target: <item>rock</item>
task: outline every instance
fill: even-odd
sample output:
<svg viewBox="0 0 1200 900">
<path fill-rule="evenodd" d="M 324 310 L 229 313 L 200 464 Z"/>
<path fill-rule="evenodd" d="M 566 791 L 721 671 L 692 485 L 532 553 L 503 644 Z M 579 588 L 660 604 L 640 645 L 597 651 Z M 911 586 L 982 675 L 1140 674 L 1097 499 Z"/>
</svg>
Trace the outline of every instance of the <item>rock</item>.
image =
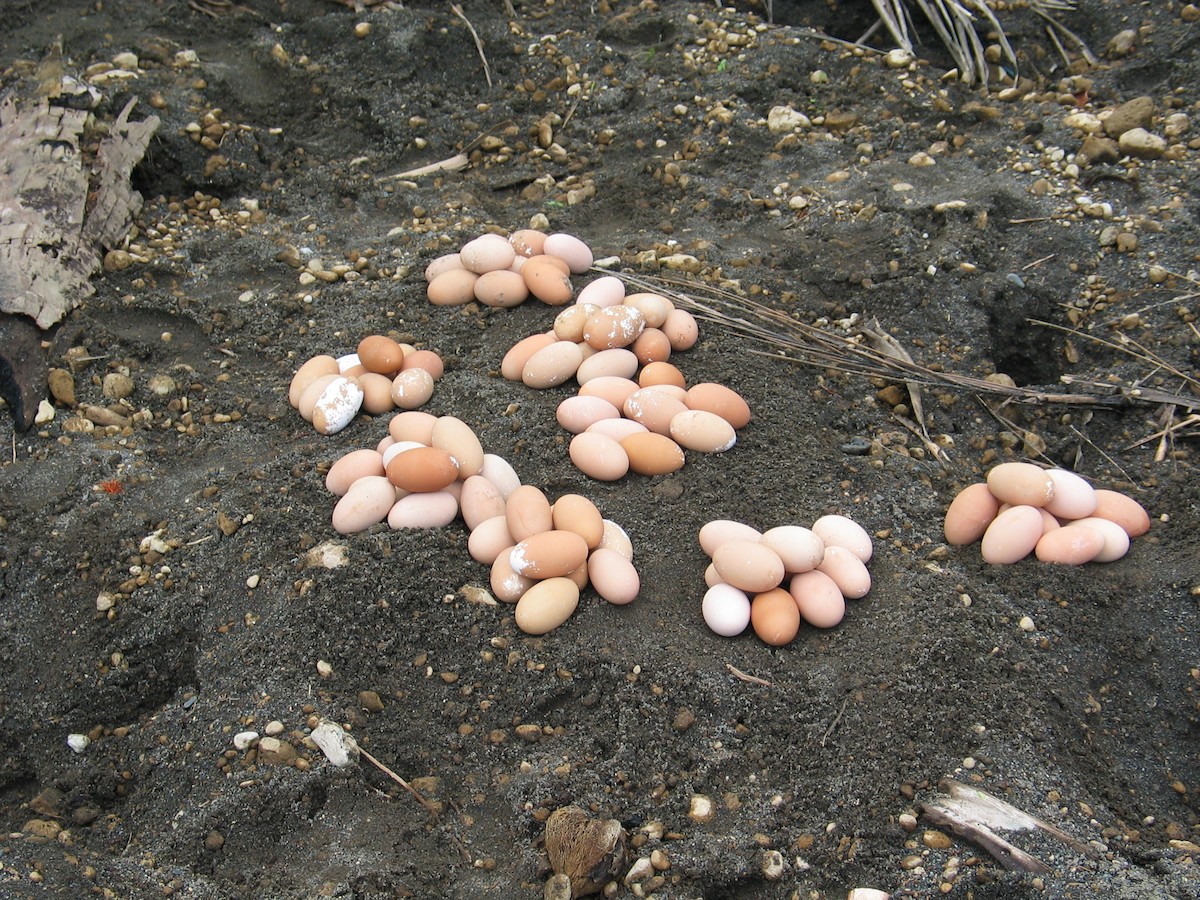
<svg viewBox="0 0 1200 900">
<path fill-rule="evenodd" d="M 649 857 L 639 857 L 630 868 L 623 880 L 626 885 L 630 885 L 644 881 L 655 874 L 655 870 Z"/>
<path fill-rule="evenodd" d="M 1077 155 L 1081 163 L 1088 165 L 1095 164 L 1109 164 L 1116 163 L 1120 157 L 1120 151 L 1116 142 L 1108 138 L 1093 134 L 1089 134 L 1083 141 Z"/>
<path fill-rule="evenodd" d="M 1147 128 L 1151 123 L 1154 112 L 1154 101 L 1149 96 L 1142 96 L 1129 101 L 1117 107 L 1104 120 L 1105 131 L 1110 137 L 1118 138 L 1130 130 L 1137 128 Z"/>
<path fill-rule="evenodd" d="M 102 387 L 102 392 L 104 397 L 111 400 L 120 400 L 131 396 L 135 387 L 133 380 L 127 375 L 113 372 L 104 376 Z"/>
<path fill-rule="evenodd" d="M 349 561 L 349 552 L 347 546 L 329 541 L 325 541 L 308 550 L 305 557 L 306 567 L 314 568 L 336 569 L 347 565 Z"/>
<path fill-rule="evenodd" d="M 249 748 L 259 737 L 258 732 L 250 730 L 238 732 L 234 736 L 232 742 L 235 749 L 243 751 Z"/>
<path fill-rule="evenodd" d="M 211 852 L 215 852 L 220 850 L 224 847 L 225 840 L 224 836 L 217 830 L 210 830 L 206 835 L 204 839 L 204 845 L 205 849 Z"/>
<path fill-rule="evenodd" d="M 360 707 L 365 711 L 371 713 L 378 713 L 384 711 L 384 705 L 380 696 L 376 691 L 370 690 L 365 690 L 358 693 L 358 702 Z"/>
<path fill-rule="evenodd" d="M 544 887 L 543 896 L 544 900 L 571 900 L 572 896 L 572 892 L 570 880 L 565 874 L 556 874 L 548 879 Z"/>
<path fill-rule="evenodd" d="M 789 107 L 783 106 L 776 106 L 769 111 L 767 119 L 768 130 L 773 133 L 789 133 L 796 130 L 809 127 L 812 123 L 807 116 Z"/>
<path fill-rule="evenodd" d="M 577 806 L 568 806 L 557 809 L 547 820 L 544 841 L 546 852 L 555 873 L 566 875 L 569 879 L 573 897 L 580 897 L 599 892 L 606 884 L 616 878 L 624 863 L 626 833 L 618 820 L 593 818 Z"/>
<path fill-rule="evenodd" d="M 1106 48 L 1106 55 L 1111 59 L 1117 59 L 1127 56 L 1133 51 L 1138 33 L 1132 29 L 1126 29 L 1119 32 L 1108 41 Z"/>
<path fill-rule="evenodd" d="M 52 368 L 47 375 L 47 384 L 51 394 L 55 401 L 64 406 L 72 407 L 76 404 L 75 379 L 70 371 L 60 368 Z"/>
<path fill-rule="evenodd" d="M 696 794 L 691 797 L 688 816 L 694 821 L 700 823 L 706 823 L 711 821 L 715 816 L 715 809 L 711 800 L 708 796 L 701 794 Z"/>
<path fill-rule="evenodd" d="M 353 738 L 339 724 L 323 719 L 312 732 L 310 738 L 322 752 L 331 764 L 339 768 L 345 768 L 358 760 L 359 749 Z"/>
<path fill-rule="evenodd" d="M 914 55 L 911 51 L 904 48 L 893 48 L 884 55 L 884 63 L 888 68 L 899 69 L 908 67 L 914 61 Z"/>
<path fill-rule="evenodd" d="M 1119 149 L 1124 153 L 1139 159 L 1156 159 L 1161 157 L 1165 151 L 1167 145 L 1165 139 L 1142 128 L 1134 128 L 1123 133 L 1118 140 Z"/>
<path fill-rule="evenodd" d="M 34 418 L 34 425 L 44 425 L 54 420 L 55 415 L 55 409 L 52 403 L 47 400 L 41 400 Z"/>
<path fill-rule="evenodd" d="M 55 821 L 43 819 L 31 819 L 22 826 L 21 831 L 32 839 L 46 841 L 55 840 L 63 828 Z"/>
<path fill-rule="evenodd" d="M 265 737 L 260 740 L 258 748 L 258 758 L 260 762 L 270 765 L 288 765 L 296 759 L 297 755 L 295 748 L 288 742 L 272 737 Z"/>
<path fill-rule="evenodd" d="M 76 733 L 72 733 L 67 736 L 67 743 L 71 750 L 78 754 L 83 753 L 90 744 L 90 739 L 86 734 Z"/>
<path fill-rule="evenodd" d="M 785 866 L 784 859 L 779 850 L 770 849 L 763 852 L 761 864 L 761 868 L 764 879 L 770 882 L 775 882 L 781 880 L 784 874 Z"/>
</svg>

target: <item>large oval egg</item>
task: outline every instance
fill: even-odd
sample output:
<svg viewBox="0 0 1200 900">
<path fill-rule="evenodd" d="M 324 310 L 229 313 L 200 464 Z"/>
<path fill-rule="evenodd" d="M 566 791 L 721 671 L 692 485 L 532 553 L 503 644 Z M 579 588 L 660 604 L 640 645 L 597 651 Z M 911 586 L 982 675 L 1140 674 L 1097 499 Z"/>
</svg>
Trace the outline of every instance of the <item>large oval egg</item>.
<svg viewBox="0 0 1200 900">
<path fill-rule="evenodd" d="M 827 549 L 830 545 L 842 546 L 849 550 L 864 563 L 869 562 L 873 554 L 873 546 L 871 538 L 862 526 L 845 516 L 833 514 L 820 517 L 812 526 L 812 530 L 824 543 Z"/>
<path fill-rule="evenodd" d="M 649 476 L 668 474 L 676 471 L 683 467 L 685 460 L 682 448 L 670 438 L 653 432 L 632 434 L 622 439 L 619 446 L 625 451 L 629 461 L 629 468 L 639 474 Z M 586 435 L 578 435 L 576 439 Z"/>
<path fill-rule="evenodd" d="M 778 587 L 756 594 L 751 601 L 751 624 L 757 636 L 766 643 L 775 646 L 783 646 L 791 642 L 797 635 L 800 625 L 800 615 L 796 602 L 788 591 Z"/>
<path fill-rule="evenodd" d="M 817 628 L 831 628 L 840 623 L 844 617 L 846 609 L 845 599 L 838 586 L 827 574 L 816 570 L 794 574 L 789 583 L 789 591 L 804 621 Z"/>
<path fill-rule="evenodd" d="M 1009 462 L 997 465 L 988 472 L 986 478 L 987 485 L 995 497 L 1003 503 L 1030 506 L 1039 508 L 1044 507 L 1050 502 L 1054 494 L 1054 482 L 1046 471 L 1031 463 L 1017 462 Z"/>
<path fill-rule="evenodd" d="M 574 612 L 578 604 L 580 590 L 574 581 L 565 577 L 554 577 L 536 583 L 525 592 L 517 603 L 515 617 L 517 626 L 527 634 L 536 635 L 545 634 L 563 624 Z"/>
<path fill-rule="evenodd" d="M 582 537 L 591 551 L 599 547 L 604 535 L 604 524 L 602 515 L 594 503 L 588 498 L 578 494 L 566 494 L 559 497 L 552 505 L 552 524 L 554 529 L 574 532 Z"/>
<path fill-rule="evenodd" d="M 597 593 L 605 600 L 615 605 L 625 605 L 632 602 L 637 596 L 640 589 L 640 580 L 636 569 L 630 561 L 616 551 L 607 549 L 596 549 L 587 558 L 587 569 L 589 581 Z"/>
<path fill-rule="evenodd" d="M 512 543 L 517 543 L 534 535 L 551 530 L 553 525 L 551 504 L 545 494 L 534 485 L 522 485 L 514 490 L 507 499 L 505 514 L 509 531 L 513 538 Z"/>
<path fill-rule="evenodd" d="M 382 477 L 385 473 L 382 454 L 374 449 L 369 448 L 352 451 L 339 458 L 330 468 L 326 476 L 325 483 L 327 490 L 338 496 L 344 496 L 355 480 L 370 475 Z"/>
<path fill-rule="evenodd" d="M 717 546 L 712 557 L 715 568 L 724 581 L 749 593 L 758 593 L 777 587 L 784 578 L 785 570 L 783 562 L 773 550 L 757 541 L 731 540 Z"/>
<path fill-rule="evenodd" d="M 1000 508 L 1000 502 L 985 483 L 976 483 L 967 487 L 957 494 L 947 510 L 944 521 L 944 534 L 949 544 L 959 546 L 971 544 L 981 539 L 988 526 L 998 513 Z"/>
<path fill-rule="evenodd" d="M 785 525 L 771 528 L 762 534 L 760 541 L 775 552 L 783 562 L 787 573 L 807 572 L 818 567 L 824 558 L 826 549 L 823 541 L 810 529 L 794 525 Z"/>
<path fill-rule="evenodd" d="M 431 432 L 431 442 L 432 446 L 446 451 L 454 461 L 459 471 L 459 480 L 482 472 L 484 452 L 480 441 L 472 428 L 460 419 L 453 416 L 441 416 L 436 421 Z"/>
<path fill-rule="evenodd" d="M 1097 505 L 1093 515 L 1113 521 L 1122 527 L 1130 537 L 1134 538 L 1146 533 L 1150 527 L 1150 518 L 1143 506 L 1131 497 L 1122 493 L 1105 489 L 1097 489 L 1096 493 Z"/>
<path fill-rule="evenodd" d="M 630 459 L 622 444 L 610 437 L 589 431 L 574 436 L 569 445 L 569 454 L 572 461 L 580 471 L 592 478 L 602 481 L 616 481 L 623 477 L 630 469 Z"/>
<path fill-rule="evenodd" d="M 1043 534 L 1035 546 L 1035 554 L 1040 561 L 1068 565 L 1080 565 L 1096 559 L 1105 549 L 1105 536 L 1098 530 L 1087 526 L 1071 523 Z"/>
<path fill-rule="evenodd" d="M 332 522 L 333 528 L 340 534 L 347 535 L 361 531 L 384 520 L 396 501 L 396 489 L 384 476 L 364 476 L 353 483 L 347 492 L 337 503 L 333 511 Z"/>
<path fill-rule="evenodd" d="M 859 599 L 869 592 L 871 585 L 871 577 L 866 566 L 852 551 L 837 545 L 830 545 L 825 547 L 824 557 L 817 570 L 828 576 L 838 587 L 843 596 L 848 599 Z"/>
<path fill-rule="evenodd" d="M 1043 520 L 1039 508 L 1027 505 L 1016 505 L 1008 508 L 999 513 L 984 533 L 981 545 L 982 559 L 991 564 L 1007 564 L 1019 561 L 1031 553 L 1043 535 Z"/>
<path fill-rule="evenodd" d="M 747 524 L 733 520 L 725 519 L 717 519 L 708 522 L 699 529 L 698 538 L 701 547 L 707 556 L 712 558 L 718 547 L 727 542 L 737 540 L 752 543 L 757 543 L 761 541 L 763 533 Z"/>
<path fill-rule="evenodd" d="M 458 512 L 458 502 L 455 496 L 450 492 L 444 490 L 424 493 L 412 493 L 398 499 L 392 507 L 387 517 L 388 524 L 393 529 L 419 529 L 442 528 L 454 521 Z"/>
<path fill-rule="evenodd" d="M 588 556 L 588 547 L 585 540 L 579 535 L 569 531 L 552 529 L 538 533 L 519 541 L 510 553 L 510 565 L 515 573 L 531 578 L 538 579 L 569 575 L 585 563 Z"/>
<path fill-rule="evenodd" d="M 1046 471 L 1046 475 L 1053 481 L 1053 490 L 1051 499 L 1044 507 L 1049 513 L 1060 519 L 1078 519 L 1090 516 L 1094 513 L 1097 503 L 1095 490 L 1090 483 L 1076 473 L 1060 468 L 1053 468 Z"/>
<path fill-rule="evenodd" d="M 397 487 L 410 492 L 428 492 L 442 490 L 458 478 L 458 469 L 452 457 L 446 451 L 432 447 L 416 447 L 397 454 L 388 462 L 386 470 L 388 479 Z"/>
</svg>

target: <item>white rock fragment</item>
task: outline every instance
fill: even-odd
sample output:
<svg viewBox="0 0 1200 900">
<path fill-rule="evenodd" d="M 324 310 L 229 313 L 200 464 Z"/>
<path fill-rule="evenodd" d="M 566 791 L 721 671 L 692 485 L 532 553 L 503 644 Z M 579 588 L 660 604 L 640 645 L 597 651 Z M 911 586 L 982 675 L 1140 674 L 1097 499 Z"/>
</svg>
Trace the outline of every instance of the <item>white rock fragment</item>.
<svg viewBox="0 0 1200 900">
<path fill-rule="evenodd" d="M 774 882 L 781 880 L 784 874 L 785 862 L 781 852 L 774 849 L 764 850 L 762 857 L 761 869 L 763 876 L 767 881 Z"/>
<path fill-rule="evenodd" d="M 1167 145 L 1165 139 L 1142 128 L 1134 128 L 1123 133 L 1118 139 L 1118 145 L 1121 152 L 1140 159 L 1155 159 L 1163 155 Z"/>
<path fill-rule="evenodd" d="M 260 736 L 258 732 L 249 730 L 236 733 L 232 741 L 234 748 L 239 751 L 243 751 L 250 747 Z"/>
<path fill-rule="evenodd" d="M 888 68 L 897 69 L 906 68 L 913 62 L 914 56 L 912 52 L 904 48 L 894 48 L 886 53 L 884 57 L 885 64 Z"/>
<path fill-rule="evenodd" d="M 332 765 L 342 769 L 358 761 L 359 749 L 352 736 L 337 724 L 328 720 L 322 720 L 311 733 L 310 737 Z"/>
<path fill-rule="evenodd" d="M 40 425 L 47 424 L 53 420 L 55 416 L 55 410 L 53 404 L 44 399 L 39 402 L 37 411 L 35 415 L 35 424 Z"/>
<path fill-rule="evenodd" d="M 688 816 L 694 821 L 700 823 L 706 823 L 712 821 L 715 815 L 715 809 L 711 799 L 706 795 L 700 794 L 696 794 L 691 797 Z"/>
<path fill-rule="evenodd" d="M 306 565 L 310 568 L 336 569 L 347 565 L 349 561 L 349 552 L 347 546 L 330 541 L 326 541 L 311 548 L 306 555 Z"/>
<path fill-rule="evenodd" d="M 767 123 L 768 130 L 772 133 L 789 133 L 796 130 L 810 127 L 811 123 L 810 119 L 802 113 L 789 107 L 783 106 L 775 106 L 768 112 Z"/>
<path fill-rule="evenodd" d="M 649 857 L 644 856 L 637 859 L 624 878 L 624 883 L 628 886 L 647 879 L 655 874 L 655 870 Z"/>
<path fill-rule="evenodd" d="M 71 750 L 78 754 L 83 753 L 90 744 L 90 739 L 87 735 L 79 733 L 72 733 L 67 736 L 66 741 Z"/>
</svg>

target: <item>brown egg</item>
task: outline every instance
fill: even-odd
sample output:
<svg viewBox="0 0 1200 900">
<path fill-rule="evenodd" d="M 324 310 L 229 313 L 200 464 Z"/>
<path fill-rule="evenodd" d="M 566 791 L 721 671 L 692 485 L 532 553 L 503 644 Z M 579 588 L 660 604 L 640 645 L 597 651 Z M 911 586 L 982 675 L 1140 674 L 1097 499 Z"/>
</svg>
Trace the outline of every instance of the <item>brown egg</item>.
<svg viewBox="0 0 1200 900">
<path fill-rule="evenodd" d="M 512 492 L 506 501 L 505 516 L 509 531 L 515 543 L 539 533 L 551 530 L 553 526 L 551 506 L 545 494 L 533 485 L 522 485 Z"/>
<path fill-rule="evenodd" d="M 959 546 L 973 543 L 981 539 L 988 526 L 998 513 L 1000 504 L 985 483 L 977 483 L 969 486 L 960 492 L 951 503 L 945 516 L 944 525 L 944 533 L 948 543 Z"/>
<path fill-rule="evenodd" d="M 563 624 L 574 612 L 578 604 L 580 589 L 570 578 L 556 577 L 537 582 L 524 593 L 518 602 L 515 612 L 515 620 L 518 627 L 527 634 L 538 635 L 544 634 Z"/>
<path fill-rule="evenodd" d="M 414 350 L 406 354 L 401 369 L 405 371 L 416 368 L 425 369 L 435 381 L 441 378 L 444 373 L 444 364 L 441 358 L 436 352 L 429 350 Z"/>
<path fill-rule="evenodd" d="M 548 305 L 559 306 L 566 304 L 572 299 L 574 292 L 569 276 L 569 269 L 562 261 L 550 256 L 541 255 L 528 259 L 520 270 L 531 295 Z"/>
<path fill-rule="evenodd" d="M 986 480 L 989 489 L 1000 502 L 1040 508 L 1046 506 L 1054 496 L 1054 481 L 1045 470 L 1031 463 L 1018 462 L 1000 463 L 988 471 Z"/>
<path fill-rule="evenodd" d="M 751 418 L 751 411 L 745 400 L 736 392 L 721 384 L 708 382 L 695 385 L 688 390 L 684 401 L 688 408 L 704 410 L 717 414 L 726 420 L 736 429 L 744 428 Z"/>
<path fill-rule="evenodd" d="M 676 308 L 669 313 L 666 320 L 661 327 L 669 340 L 673 351 L 684 351 L 694 346 L 698 339 L 699 332 L 697 323 L 693 315 L 685 310 Z"/>
<path fill-rule="evenodd" d="M 388 424 L 389 435 L 397 441 L 412 441 L 429 446 L 432 444 L 432 431 L 438 417 L 432 414 L 417 410 L 410 410 L 398 414 L 391 419 Z"/>
<path fill-rule="evenodd" d="M 1148 513 L 1136 500 L 1122 493 L 1105 489 L 1097 489 L 1096 494 L 1097 504 L 1093 516 L 1109 520 L 1121 526 L 1130 537 L 1137 537 L 1147 532 L 1150 527 L 1150 519 Z"/>
<path fill-rule="evenodd" d="M 510 564 L 515 573 L 536 579 L 569 575 L 585 563 L 588 555 L 588 545 L 582 536 L 570 531 L 552 529 L 535 534 L 517 543 L 510 553 Z"/>
<path fill-rule="evenodd" d="M 639 474 L 652 476 L 671 473 L 683 467 L 685 459 L 682 448 L 671 438 L 652 432 L 632 434 L 621 440 L 620 445 L 628 455 L 630 469 Z"/>
<path fill-rule="evenodd" d="M 782 646 L 791 642 L 797 635 L 800 625 L 800 613 L 796 601 L 788 591 L 778 587 L 755 595 L 751 603 L 751 625 L 756 634 L 764 642 L 773 646 Z"/>
<path fill-rule="evenodd" d="M 647 327 L 629 347 L 642 365 L 648 365 L 654 363 L 665 363 L 670 358 L 672 350 L 669 340 L 660 329 Z"/>
<path fill-rule="evenodd" d="M 645 319 L 639 309 L 623 305 L 601 308 L 588 319 L 584 331 L 584 340 L 592 347 L 597 350 L 629 347 L 645 329 Z"/>
<path fill-rule="evenodd" d="M 397 487 L 412 492 L 430 492 L 444 489 L 458 478 L 458 468 L 450 454 L 444 450 L 432 447 L 418 447 L 400 452 L 387 464 L 387 478 Z"/>
<path fill-rule="evenodd" d="M 288 399 L 291 406 L 298 409 L 300 398 L 306 388 L 318 377 L 341 374 L 337 360 L 329 355 L 318 355 L 307 360 L 295 373 L 289 387 Z"/>
<path fill-rule="evenodd" d="M 749 593 L 763 592 L 779 586 L 785 576 L 785 566 L 779 555 L 763 544 L 747 540 L 735 539 L 722 541 L 714 550 L 712 559 L 718 573 L 725 582 Z"/>
<path fill-rule="evenodd" d="M 474 286 L 475 297 L 484 305 L 495 308 L 512 308 L 520 305 L 528 298 L 529 292 L 528 287 L 522 275 L 510 269 L 488 271 L 481 276 Z"/>
<path fill-rule="evenodd" d="M 542 232 L 531 229 L 520 229 L 510 235 L 509 240 L 518 256 L 529 258 L 543 254 L 546 235 Z"/>
<path fill-rule="evenodd" d="M 1092 561 L 1102 554 L 1105 549 L 1105 536 L 1098 530 L 1086 525 L 1069 524 L 1043 534 L 1035 546 L 1035 554 L 1040 561 L 1059 564 L 1078 565 Z"/>
<path fill-rule="evenodd" d="M 511 381 L 521 381 L 525 365 L 534 354 L 544 348 L 559 341 L 554 332 L 533 334 L 519 341 L 508 350 L 501 362 L 501 373 L 504 378 Z"/>
<path fill-rule="evenodd" d="M 660 328 L 664 324 L 669 313 L 675 308 L 672 302 L 660 294 L 649 292 L 639 292 L 625 297 L 623 301 L 624 305 L 635 307 L 642 313 L 647 327 L 654 328 Z"/>
<path fill-rule="evenodd" d="M 396 407 L 391 397 L 392 379 L 386 375 L 368 371 L 357 378 L 360 387 L 363 393 L 362 409 L 373 415 L 380 415 L 391 411 Z"/>
<path fill-rule="evenodd" d="M 433 305 L 446 306 L 464 305 L 475 299 L 474 286 L 480 276 L 463 268 L 456 269 L 452 268 L 441 273 L 427 285 L 427 297 Z"/>
<path fill-rule="evenodd" d="M 490 576 L 490 585 L 492 592 L 497 599 L 507 603 L 516 603 L 525 592 L 536 583 L 534 579 L 518 574 L 513 570 L 510 561 L 510 547 L 497 554 L 492 564 Z"/>
<path fill-rule="evenodd" d="M 367 371 L 384 375 L 393 376 L 400 370 L 404 360 L 404 351 L 400 344 L 391 338 L 383 335 L 370 335 L 360 341 L 357 348 L 357 353 L 361 363 Z"/>
<path fill-rule="evenodd" d="M 670 437 L 672 419 L 677 415 L 688 411 L 684 403 L 660 387 L 639 388 L 627 398 L 621 410 L 626 417 L 643 425 L 650 431 Z"/>
<path fill-rule="evenodd" d="M 565 494 L 557 499 L 552 506 L 552 523 L 554 528 L 573 532 L 581 536 L 590 550 L 597 548 L 603 538 L 604 532 L 603 518 L 599 510 L 591 500 L 579 494 Z"/>
<path fill-rule="evenodd" d="M 670 384 L 686 390 L 686 380 L 681 370 L 676 366 L 664 361 L 645 363 L 643 369 L 639 374 L 638 381 L 641 387 L 647 387 Z"/>
</svg>

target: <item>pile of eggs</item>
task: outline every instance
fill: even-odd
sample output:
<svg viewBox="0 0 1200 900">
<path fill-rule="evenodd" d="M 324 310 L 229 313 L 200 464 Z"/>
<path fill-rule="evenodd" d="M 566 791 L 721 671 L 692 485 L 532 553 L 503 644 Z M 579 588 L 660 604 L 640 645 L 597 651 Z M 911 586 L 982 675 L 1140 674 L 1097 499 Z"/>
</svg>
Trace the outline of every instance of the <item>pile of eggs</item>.
<svg viewBox="0 0 1200 900">
<path fill-rule="evenodd" d="M 699 543 L 712 562 L 704 575 L 708 588 L 701 605 L 704 621 L 715 634 L 731 637 L 741 634 L 749 625 L 760 639 L 773 646 L 787 645 L 798 635 L 802 620 L 817 628 L 832 628 L 844 618 L 847 600 L 861 598 L 871 589 L 871 577 L 866 565 L 874 554 L 871 538 L 860 525 L 842 515 L 826 515 L 815 521 L 811 529 L 796 525 L 777 526 L 764 532 L 734 520 L 711 520 L 699 530 Z"/>
<path fill-rule="evenodd" d="M 995 466 L 987 473 L 986 482 L 972 484 L 958 494 L 947 509 L 943 529 L 948 544 L 964 546 L 980 540 L 983 559 L 992 564 L 1012 564 L 1033 553 L 1040 561 L 1074 565 L 1118 560 L 1128 551 L 1131 539 L 1149 531 L 1150 522 L 1147 512 L 1133 497 L 1114 491 L 1095 488 L 1079 475 L 1064 469 L 1043 469 L 1031 463 L 1011 462 Z"/>
<path fill-rule="evenodd" d="M 326 474 L 326 488 L 339 498 L 332 513 L 333 528 L 341 534 L 356 533 L 386 520 L 392 529 L 446 527 L 460 515 L 470 531 L 468 550 L 475 560 L 491 567 L 492 595 L 515 606 L 516 623 L 526 634 L 544 634 L 564 623 L 577 608 L 582 591 L 590 584 L 600 597 L 617 606 L 633 602 L 641 587 L 633 562 L 633 546 L 622 527 L 604 518 L 591 500 L 576 494 L 561 495 L 553 504 L 537 486 L 523 485 L 510 464 L 497 455 L 485 453 L 472 428 L 458 418 L 406 410 L 390 419 L 388 434 L 377 447 L 353 450 L 335 461 Z"/>
<path fill-rule="evenodd" d="M 360 341 L 355 352 L 337 358 L 322 353 L 309 359 L 295 372 L 289 387 L 289 403 L 322 434 L 332 434 L 344 429 L 362 410 L 373 415 L 385 414 L 396 409 L 415 410 L 427 402 L 444 370 L 441 358 L 435 352 L 400 343 L 384 335 L 369 335 Z"/>
</svg>

